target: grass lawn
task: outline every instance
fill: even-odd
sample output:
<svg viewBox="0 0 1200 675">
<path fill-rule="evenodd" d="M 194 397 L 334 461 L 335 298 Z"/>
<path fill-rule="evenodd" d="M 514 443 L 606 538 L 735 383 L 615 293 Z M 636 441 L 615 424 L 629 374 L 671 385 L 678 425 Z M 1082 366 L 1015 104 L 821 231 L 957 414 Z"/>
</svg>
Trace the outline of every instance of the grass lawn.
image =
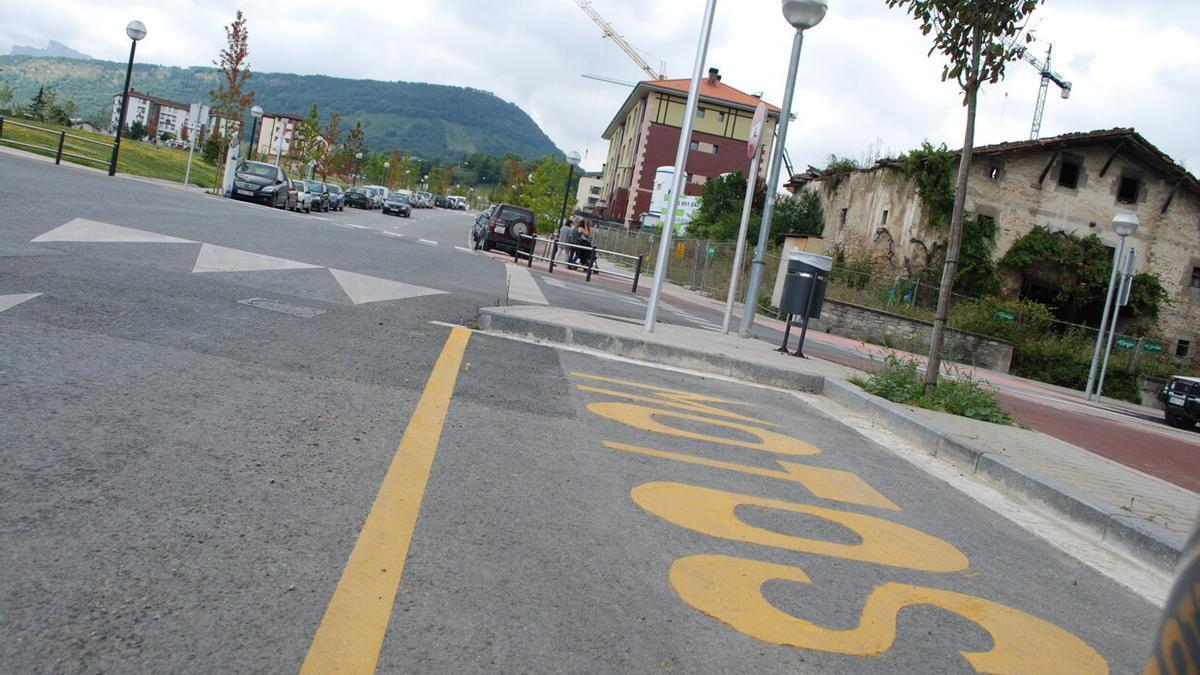
<svg viewBox="0 0 1200 675">
<path fill-rule="evenodd" d="M 107 135 L 87 132 L 46 123 L 17 120 L 5 117 L 0 144 L 53 158 L 63 130 L 68 134 L 64 143 L 64 152 L 91 158 L 99 161 L 90 161 L 64 155 L 63 160 L 106 170 L 111 153 L 113 138 Z M 117 172 L 177 182 L 183 182 L 187 166 L 188 151 L 122 138 Z M 217 168 L 204 162 L 198 150 L 193 157 L 190 181 L 192 185 L 209 188 L 215 187 L 219 179 Z M 38 127 L 46 131 L 17 126 L 14 122 Z M 44 148 L 28 147 L 17 143 L 40 146 Z"/>
</svg>

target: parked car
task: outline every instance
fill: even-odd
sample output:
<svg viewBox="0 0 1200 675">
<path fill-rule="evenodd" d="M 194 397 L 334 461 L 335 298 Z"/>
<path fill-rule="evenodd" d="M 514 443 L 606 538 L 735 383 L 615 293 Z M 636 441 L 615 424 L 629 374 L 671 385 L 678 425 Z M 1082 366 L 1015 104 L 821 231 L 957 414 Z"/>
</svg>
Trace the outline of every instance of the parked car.
<svg viewBox="0 0 1200 675">
<path fill-rule="evenodd" d="M 340 211 L 344 210 L 344 193 L 342 187 L 339 185 L 331 183 L 325 183 L 326 188 L 330 198 L 330 206 L 333 210 Z"/>
<path fill-rule="evenodd" d="M 297 212 L 302 211 L 308 214 L 313 208 L 316 196 L 309 187 L 308 181 L 302 180 L 295 180 L 293 183 L 297 191 L 297 202 L 295 208 Z"/>
<path fill-rule="evenodd" d="M 464 210 L 466 207 L 466 198 L 462 196 L 456 196 L 452 195 L 447 197 L 448 207 L 449 208 L 457 210 Z"/>
<path fill-rule="evenodd" d="M 382 207 L 382 211 L 383 215 L 394 214 L 398 216 L 410 217 L 412 209 L 409 199 L 405 196 L 398 194 L 392 193 Z"/>
<path fill-rule="evenodd" d="M 354 207 L 362 209 L 367 209 L 371 208 L 371 200 L 363 188 L 349 188 L 345 193 L 344 198 L 344 204 L 349 207 Z"/>
<path fill-rule="evenodd" d="M 442 195 L 437 195 L 434 200 L 434 205 L 439 208 L 448 208 L 448 200 L 446 196 Z"/>
<path fill-rule="evenodd" d="M 526 208 L 508 204 L 497 204 L 481 230 L 477 246 L 485 252 L 495 247 L 514 253 L 518 251 L 528 254 L 532 252 L 534 244 L 533 240 L 521 240 L 522 235 L 537 235 L 536 220 L 532 211 Z"/>
<path fill-rule="evenodd" d="M 378 188 L 371 186 L 364 186 L 362 189 L 368 197 L 370 201 L 370 209 L 382 208 L 383 200 L 382 194 Z"/>
<path fill-rule="evenodd" d="M 283 208 L 289 211 L 297 210 L 298 200 L 298 191 L 295 180 L 288 179 L 288 196 Z"/>
<path fill-rule="evenodd" d="M 1200 420 L 1200 377 L 1172 376 L 1157 397 L 1164 407 L 1164 416 L 1167 424 L 1173 427 L 1185 429 L 1194 427 Z"/>
<path fill-rule="evenodd" d="M 432 208 L 433 204 L 433 193 L 421 191 L 416 193 L 417 200 L 415 204 L 421 208 Z"/>
<path fill-rule="evenodd" d="M 279 208 L 285 205 L 288 199 L 288 178 L 282 169 L 271 164 L 251 161 L 246 161 L 239 164 L 236 169 L 230 196 L 234 199 L 256 202 Z"/>
<path fill-rule="evenodd" d="M 381 202 L 386 201 L 389 196 L 390 196 L 391 192 L 387 187 L 380 185 L 367 185 L 366 188 L 371 188 L 377 191 L 379 194 Z"/>
<path fill-rule="evenodd" d="M 326 212 L 330 211 L 330 198 L 324 183 L 313 180 L 306 181 L 310 191 L 313 195 L 312 209 L 317 211 Z"/>
</svg>

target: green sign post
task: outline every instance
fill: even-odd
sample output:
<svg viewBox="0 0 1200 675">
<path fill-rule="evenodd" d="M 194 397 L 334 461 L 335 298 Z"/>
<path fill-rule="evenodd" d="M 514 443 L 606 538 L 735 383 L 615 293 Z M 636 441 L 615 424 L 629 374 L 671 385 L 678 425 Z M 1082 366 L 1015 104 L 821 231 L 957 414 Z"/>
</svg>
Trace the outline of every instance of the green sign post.
<svg viewBox="0 0 1200 675">
<path fill-rule="evenodd" d="M 1138 342 L 1136 339 L 1122 336 L 1117 338 L 1116 337 L 1115 346 L 1119 349 L 1128 351 L 1132 351 L 1136 349 Z"/>
<path fill-rule="evenodd" d="M 715 256 L 716 248 L 715 244 L 710 243 L 707 248 L 707 255 L 711 258 L 714 254 Z"/>
<path fill-rule="evenodd" d="M 1163 344 L 1159 342 L 1148 340 L 1146 340 L 1143 345 L 1143 350 L 1145 353 L 1156 354 L 1161 354 L 1164 350 Z"/>
<path fill-rule="evenodd" d="M 999 321 L 1011 322 L 1016 320 L 1016 315 L 1014 312 L 1007 310 L 999 310 L 994 314 L 994 318 Z"/>
</svg>

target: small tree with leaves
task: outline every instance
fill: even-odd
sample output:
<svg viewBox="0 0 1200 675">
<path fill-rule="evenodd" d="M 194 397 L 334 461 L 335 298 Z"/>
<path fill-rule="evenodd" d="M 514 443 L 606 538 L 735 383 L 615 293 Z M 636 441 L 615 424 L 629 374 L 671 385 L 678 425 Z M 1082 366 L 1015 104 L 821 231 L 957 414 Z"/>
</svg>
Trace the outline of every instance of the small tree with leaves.
<svg viewBox="0 0 1200 675">
<path fill-rule="evenodd" d="M 325 142 L 322 134 L 318 106 L 314 103 L 311 108 L 309 116 L 296 124 L 291 149 L 291 156 L 293 160 L 300 162 L 304 175 L 308 175 L 309 167 L 317 164 L 324 151 Z"/>
<path fill-rule="evenodd" d="M 234 21 L 225 27 L 226 47 L 222 49 L 214 63 L 218 68 L 219 83 L 217 89 L 209 91 L 213 101 L 212 112 L 231 120 L 231 124 L 217 127 L 221 148 L 220 161 L 224 162 L 230 140 L 240 138 L 242 123 L 248 108 L 253 104 L 255 95 L 248 87 L 251 73 L 248 57 L 248 35 L 244 14 L 238 9 Z"/>
<path fill-rule="evenodd" d="M 322 145 L 321 152 L 317 158 L 317 163 L 315 169 L 322 177 L 322 181 L 326 181 L 329 174 L 338 172 L 337 161 L 341 139 L 340 123 L 342 118 L 339 113 L 333 113 L 321 134 L 324 141 Z"/>
<path fill-rule="evenodd" d="M 951 222 L 951 231 L 942 278 L 937 313 L 931 338 L 925 382 L 927 391 L 933 392 L 938 380 L 945 332 L 962 239 L 964 210 L 968 176 L 972 158 L 978 92 L 984 82 L 995 83 L 1003 78 L 1006 64 L 1022 54 L 1024 47 L 1018 44 L 1017 38 L 1025 29 L 1030 16 L 1042 0 L 885 0 L 890 8 L 901 7 L 918 22 L 923 34 L 932 35 L 933 45 L 928 53 L 940 52 L 946 60 L 941 79 L 956 81 L 963 92 L 967 115 L 963 147 L 959 164 Z M 1032 41 L 1032 35 L 1026 32 L 1026 42 Z"/>
</svg>

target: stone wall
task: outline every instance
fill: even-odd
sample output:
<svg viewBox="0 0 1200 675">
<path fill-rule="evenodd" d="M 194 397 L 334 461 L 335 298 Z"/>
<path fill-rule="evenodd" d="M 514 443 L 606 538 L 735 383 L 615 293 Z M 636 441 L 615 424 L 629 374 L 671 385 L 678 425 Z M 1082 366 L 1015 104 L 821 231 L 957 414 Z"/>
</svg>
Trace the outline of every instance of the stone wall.
<svg viewBox="0 0 1200 675">
<path fill-rule="evenodd" d="M 826 298 L 824 303 L 821 318 L 810 321 L 810 328 L 828 333 L 918 354 L 927 354 L 933 323 Z M 961 363 L 1000 372 L 1008 372 L 1012 362 L 1013 344 L 1006 341 L 978 334 L 948 329 L 945 336 L 944 358 Z"/>
<path fill-rule="evenodd" d="M 1161 410 L 1164 408 L 1162 402 L 1158 400 L 1157 396 L 1167 382 L 1166 378 L 1147 376 L 1141 376 L 1138 380 L 1139 393 L 1141 401 L 1141 405 L 1154 408 Z"/>
</svg>

